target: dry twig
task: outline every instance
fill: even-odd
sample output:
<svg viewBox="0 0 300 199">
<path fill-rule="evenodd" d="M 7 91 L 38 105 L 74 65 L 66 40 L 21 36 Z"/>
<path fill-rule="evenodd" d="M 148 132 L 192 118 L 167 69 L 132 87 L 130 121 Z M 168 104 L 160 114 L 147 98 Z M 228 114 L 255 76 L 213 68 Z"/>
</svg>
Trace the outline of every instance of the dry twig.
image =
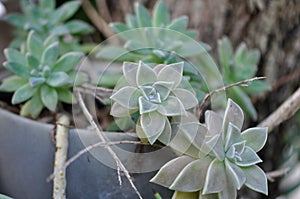
<svg viewBox="0 0 300 199">
<path fill-rule="evenodd" d="M 67 159 L 68 141 L 68 127 L 67 127 L 70 123 L 70 119 L 65 115 L 61 115 L 58 119 L 57 129 L 56 134 L 56 148 L 54 168 L 54 173 L 55 173 L 59 174 L 55 176 L 53 183 L 53 198 L 62 198 L 60 199 L 66 198 L 66 186 L 67 182 L 66 177 L 66 169 L 61 169 L 64 167 L 66 159 Z"/>
<path fill-rule="evenodd" d="M 76 93 L 79 104 L 85 116 L 94 129 L 96 130 L 98 135 L 100 139 L 103 143 L 108 143 L 107 138 L 104 136 L 102 131 L 98 125 L 97 125 L 92 116 L 85 105 L 85 104 L 82 98 L 81 93 L 77 91 Z M 126 177 L 134 190 L 140 199 L 142 199 L 142 197 L 141 195 L 134 184 L 132 180 L 129 172 L 121 161 L 117 155 L 112 149 L 109 145 L 105 147 L 116 162 L 117 168 L 123 171 Z M 121 178 L 122 177 L 118 177 L 119 179 L 120 180 Z M 121 180 L 120 182 L 119 180 L 120 184 L 121 184 Z"/>
<path fill-rule="evenodd" d="M 275 180 L 275 178 L 284 176 L 285 175 L 290 171 L 290 170 L 289 166 L 288 168 L 284 168 L 277 170 L 269 172 L 266 173 L 267 178 L 270 182 L 274 182 Z"/>
<path fill-rule="evenodd" d="M 82 4 L 82 6 L 85 12 L 89 18 L 97 28 L 98 30 L 104 34 L 106 38 L 107 38 L 111 37 L 114 33 L 113 32 L 109 27 L 105 20 L 101 17 L 97 11 L 92 5 L 89 0 L 81 0 Z M 117 43 L 117 40 L 112 37 L 112 38 L 108 40 L 112 43 Z"/>
<path fill-rule="evenodd" d="M 110 14 L 109 11 L 106 0 L 96 0 L 97 8 L 99 13 L 103 16 L 104 20 L 106 20 L 108 22 L 112 22 L 112 19 Z"/>
<path fill-rule="evenodd" d="M 268 127 L 268 131 L 269 133 L 277 126 L 294 115 L 300 107 L 300 86 L 286 101 L 281 104 L 282 105 L 270 115 L 257 126 L 264 127 Z"/>
<path fill-rule="evenodd" d="M 234 83 L 224 86 L 218 89 L 212 91 L 206 94 L 204 98 L 199 106 L 198 116 L 200 117 L 201 116 L 205 105 L 207 101 L 212 95 L 222 91 L 224 91 L 229 88 L 236 86 L 248 86 L 248 83 L 258 80 L 264 79 L 267 77 L 255 77 L 253 78 L 244 80 Z"/>
</svg>

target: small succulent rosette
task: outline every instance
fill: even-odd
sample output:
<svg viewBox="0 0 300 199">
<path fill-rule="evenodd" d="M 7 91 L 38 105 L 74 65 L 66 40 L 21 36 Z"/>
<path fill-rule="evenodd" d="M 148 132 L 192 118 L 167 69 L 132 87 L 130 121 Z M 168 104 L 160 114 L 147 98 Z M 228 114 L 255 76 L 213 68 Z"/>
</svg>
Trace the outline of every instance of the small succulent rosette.
<svg viewBox="0 0 300 199">
<path fill-rule="evenodd" d="M 116 92 L 110 97 L 113 101 L 111 111 L 111 115 L 117 118 L 127 117 L 132 118 L 135 116 L 136 130 L 139 137 L 143 140 L 153 144 L 157 139 L 166 144 L 170 142 L 172 131 L 170 121 L 173 116 L 182 116 L 187 114 L 187 110 L 189 110 L 196 106 L 198 102 L 192 89 L 186 89 L 188 82 L 183 77 L 183 62 L 166 65 L 158 65 L 152 68 L 141 61 L 138 63 L 124 62 L 123 67 L 123 71 L 124 77 L 122 86 L 116 86 Z"/>
<path fill-rule="evenodd" d="M 255 191 L 268 195 L 267 179 L 263 170 L 259 168 L 256 164 L 262 162 L 256 153 L 262 149 L 266 142 L 267 136 L 267 128 L 256 127 L 247 129 L 241 132 L 244 116 L 240 107 L 229 98 L 227 105 L 226 111 L 223 119 L 215 113 L 209 110 L 205 114 L 206 125 L 192 123 L 183 125 L 182 129 L 186 131 L 198 131 L 198 133 L 188 132 L 183 134 L 191 141 L 192 145 L 185 155 L 176 158 L 165 164 L 151 181 L 174 190 L 174 199 L 185 198 L 210 198 L 233 199 L 237 197 L 237 191 L 244 185 Z"/>
<path fill-rule="evenodd" d="M 19 51 L 13 48 L 7 48 L 4 52 L 7 60 L 3 65 L 6 69 L 12 73 L 13 75 L 4 79 L 0 87 L 0 91 L 10 92 L 14 92 L 12 99 L 12 104 L 19 104 L 25 102 L 27 102 L 22 106 L 20 114 L 23 116 L 29 116 L 36 118 L 45 107 L 51 111 L 55 111 L 59 102 L 63 102 L 71 104 L 74 98 L 72 93 L 70 90 L 74 85 L 83 83 L 86 79 L 84 75 L 73 70 L 81 60 L 84 54 L 80 52 L 70 52 L 60 55 L 59 43 L 56 37 L 49 36 L 44 42 L 35 31 L 31 31 L 28 36 L 26 43 L 25 50 Z M 74 82 L 76 77 L 78 81 Z"/>
</svg>

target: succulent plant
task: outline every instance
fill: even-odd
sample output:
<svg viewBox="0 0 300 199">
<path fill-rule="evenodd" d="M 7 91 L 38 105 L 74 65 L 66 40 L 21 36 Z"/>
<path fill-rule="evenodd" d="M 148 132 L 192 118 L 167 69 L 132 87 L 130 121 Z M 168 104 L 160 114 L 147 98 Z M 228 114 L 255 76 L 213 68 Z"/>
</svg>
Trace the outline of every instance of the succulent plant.
<svg viewBox="0 0 300 199">
<path fill-rule="evenodd" d="M 184 198 L 211 198 L 234 199 L 238 190 L 244 185 L 258 192 L 268 194 L 267 183 L 267 179 L 263 170 L 259 168 L 256 164 L 263 161 L 255 153 L 261 150 L 265 143 L 267 138 L 267 128 L 256 127 L 247 129 L 241 132 L 244 116 L 240 107 L 229 98 L 223 119 L 215 113 L 211 111 L 205 112 L 205 119 L 206 125 L 194 123 L 187 123 L 179 127 L 188 141 L 190 141 L 189 153 L 172 160 L 164 165 L 151 181 L 176 191 L 173 198 L 175 199 Z M 176 149 L 176 145 L 172 146 Z"/>
<path fill-rule="evenodd" d="M 233 83 L 254 77 L 257 71 L 257 66 L 260 58 L 260 54 L 258 50 L 247 50 L 245 43 L 241 43 L 237 48 L 235 52 L 233 52 L 233 48 L 230 40 L 226 37 L 225 37 L 218 41 L 218 53 L 224 79 L 225 84 Z M 247 87 L 233 87 L 228 90 L 228 96 L 241 106 L 244 111 L 254 120 L 258 119 L 257 118 L 257 113 L 253 105 L 249 96 L 261 95 L 264 92 L 270 89 L 269 85 L 264 81 L 258 80 L 253 82 Z"/>
<path fill-rule="evenodd" d="M 38 116 L 44 107 L 47 107 L 50 111 L 55 111 L 58 103 L 60 101 L 67 103 L 72 103 L 72 95 L 70 88 L 74 85 L 74 81 L 77 74 L 73 69 L 80 61 L 83 56 L 82 52 L 69 52 L 59 57 L 59 44 L 56 37 L 50 37 L 43 42 L 39 36 L 33 31 L 31 31 L 28 36 L 26 45 L 28 52 L 21 52 L 13 48 L 9 48 L 4 50 L 7 61 L 2 65 L 14 75 L 4 79 L 0 89 L 3 91 L 10 92 L 14 92 L 12 99 L 12 104 L 18 104 L 26 101 L 26 103 L 22 106 L 20 114 L 24 116 L 28 116 L 30 115 L 34 118 Z M 84 75 L 79 75 L 81 80 L 75 82 L 77 83 L 82 83 Z"/>
<path fill-rule="evenodd" d="M 196 49 L 192 48 L 186 37 L 195 39 L 197 35 L 197 31 L 187 29 L 188 21 L 188 16 L 183 16 L 170 21 L 170 14 L 165 4 L 161 1 L 157 1 L 154 7 L 152 17 L 146 8 L 141 3 L 135 2 L 134 9 L 136 16 L 129 14 L 126 17 L 126 24 L 120 23 L 111 23 L 110 26 L 114 31 L 120 37 L 126 42 L 124 47 L 114 46 L 108 46 L 100 51 L 99 55 L 101 58 L 110 60 L 116 58 L 120 61 L 137 61 L 142 60 L 147 63 L 162 63 L 167 64 L 176 62 L 179 60 L 174 60 L 174 52 L 184 57 L 191 57 L 204 50 L 200 48 Z M 200 42 L 205 49 L 210 47 L 206 44 Z M 183 35 L 174 34 L 174 30 Z M 118 56 L 122 54 L 127 54 L 123 56 Z M 137 30 L 135 31 L 131 31 L 129 30 Z M 126 33 L 126 31 L 130 31 L 130 32 Z M 170 31 L 165 31 L 166 29 Z"/>
<path fill-rule="evenodd" d="M 194 95 L 194 93 L 184 87 L 186 80 L 182 79 L 183 63 L 181 62 L 168 65 L 158 65 L 152 68 L 141 61 L 138 64 L 130 62 L 124 62 L 123 67 L 123 73 L 125 78 L 126 84 L 121 87 L 117 87 L 117 91 L 110 97 L 114 102 L 111 109 L 111 115 L 115 117 L 127 117 L 134 114 L 138 115 L 136 129 L 139 136 L 142 140 L 146 140 L 153 144 L 157 139 L 167 144 L 170 140 L 171 134 L 171 127 L 169 119 L 170 117 L 186 115 L 188 110 L 196 106 L 198 102 Z"/>
<path fill-rule="evenodd" d="M 80 46 L 78 44 L 78 38 L 74 35 L 81 35 L 91 33 L 93 30 L 93 28 L 85 22 L 76 19 L 66 22 L 66 20 L 70 19 L 79 8 L 80 6 L 80 1 L 69 1 L 60 6 L 61 7 L 56 8 L 56 0 L 39 0 L 37 4 L 30 0 L 21 0 L 21 7 L 23 14 L 16 13 L 8 14 L 5 19 L 16 28 L 15 32 L 16 38 L 11 44 L 11 47 L 18 48 L 26 41 L 27 35 L 33 29 L 42 39 L 46 39 L 50 35 L 60 36 L 60 42 L 61 48 L 63 52 L 74 50 L 80 50 Z"/>
</svg>

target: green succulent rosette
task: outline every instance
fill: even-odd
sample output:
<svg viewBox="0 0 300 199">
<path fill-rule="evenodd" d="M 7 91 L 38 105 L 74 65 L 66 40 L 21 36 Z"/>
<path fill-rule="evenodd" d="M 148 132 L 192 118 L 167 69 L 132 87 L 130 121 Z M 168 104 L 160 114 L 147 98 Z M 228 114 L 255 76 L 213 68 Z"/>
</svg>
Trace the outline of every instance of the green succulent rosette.
<svg viewBox="0 0 300 199">
<path fill-rule="evenodd" d="M 12 73 L 13 75 L 4 79 L 0 87 L 1 91 L 10 92 L 14 92 L 12 99 L 12 104 L 19 104 L 25 102 L 27 102 L 22 106 L 20 114 L 23 116 L 29 116 L 36 118 L 45 107 L 51 111 L 55 111 L 59 102 L 72 103 L 73 95 L 70 89 L 75 85 L 75 78 L 78 78 L 76 84 L 81 84 L 86 80 L 86 76 L 82 73 L 75 72 L 73 69 L 79 63 L 83 56 L 83 53 L 79 52 L 69 52 L 60 56 L 59 50 L 59 44 L 56 37 L 49 37 L 44 41 L 33 31 L 31 31 L 28 36 L 26 43 L 26 52 L 21 51 L 11 48 L 7 48 L 4 52 L 7 60 L 3 65 L 6 69 Z"/>
<path fill-rule="evenodd" d="M 180 126 L 180 128 L 187 140 L 190 140 L 191 145 L 184 155 L 172 160 L 164 165 L 151 181 L 174 190 L 174 199 L 187 198 L 210 198 L 233 199 L 237 197 L 237 191 L 244 185 L 253 190 L 268 195 L 267 179 L 263 170 L 259 168 L 256 164 L 262 162 L 256 153 L 262 149 L 266 142 L 267 136 L 267 128 L 261 128 L 259 127 L 251 128 L 241 131 L 243 123 L 244 117 L 243 113 L 240 107 L 229 98 L 223 119 L 215 113 L 211 111 L 205 112 L 205 125 L 197 123 L 188 123 Z"/>
<path fill-rule="evenodd" d="M 125 81 L 125 86 L 119 87 L 115 93 L 110 97 L 113 101 L 111 111 L 111 115 L 117 118 L 124 117 L 132 117 L 132 115 L 137 115 L 136 124 L 136 130 L 139 137 L 143 140 L 148 141 L 152 145 L 157 139 L 165 143 L 169 143 L 171 138 L 172 131 L 170 121 L 171 117 L 186 115 L 188 110 L 196 106 L 198 102 L 193 92 L 185 88 L 184 85 L 188 84 L 182 75 L 183 69 L 183 62 L 166 65 L 158 65 L 152 68 L 141 61 L 138 64 L 130 62 L 124 62 L 123 67 L 123 73 Z"/>
</svg>

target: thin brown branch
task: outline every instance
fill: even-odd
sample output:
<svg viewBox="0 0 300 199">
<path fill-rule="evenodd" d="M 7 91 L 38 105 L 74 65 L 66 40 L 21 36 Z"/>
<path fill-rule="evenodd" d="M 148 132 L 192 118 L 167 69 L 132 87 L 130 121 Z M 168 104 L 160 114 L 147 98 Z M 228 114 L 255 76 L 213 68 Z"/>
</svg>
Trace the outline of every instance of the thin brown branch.
<svg viewBox="0 0 300 199">
<path fill-rule="evenodd" d="M 290 170 L 290 168 L 288 167 L 286 168 L 284 168 L 277 170 L 269 172 L 266 173 L 267 178 L 270 182 L 274 182 L 275 180 L 275 178 L 281 177 L 286 175 Z"/>
<path fill-rule="evenodd" d="M 257 126 L 264 127 L 268 127 L 268 131 L 269 133 L 273 131 L 272 130 L 280 124 L 294 115 L 300 107 L 300 86 L 288 99 L 281 104 L 282 105 L 270 115 Z"/>
<path fill-rule="evenodd" d="M 99 13 L 103 16 L 104 20 L 108 22 L 112 22 L 112 19 L 110 14 L 109 11 L 106 0 L 96 0 L 97 8 Z"/>
<path fill-rule="evenodd" d="M 117 141 L 109 142 L 103 143 L 105 142 L 98 142 L 94 144 L 92 144 L 79 151 L 78 153 L 73 156 L 67 161 L 66 162 L 61 169 L 62 170 L 64 170 L 80 157 L 86 153 L 87 153 L 96 148 L 101 147 L 105 147 L 115 145 L 124 144 L 128 144 L 145 145 L 151 145 L 148 143 L 144 143 L 146 142 L 137 141 L 123 140 L 121 141 Z M 57 175 L 59 171 L 57 171 L 53 173 L 47 178 L 47 181 L 53 180 L 56 175 Z M 158 146 L 156 147 L 162 147 L 160 146 L 156 145 Z"/>
<path fill-rule="evenodd" d="M 85 116 L 94 129 L 96 130 L 98 135 L 100 139 L 103 143 L 107 143 L 108 141 L 106 137 L 104 135 L 102 130 L 101 129 L 94 120 L 92 116 L 85 105 L 85 104 L 82 98 L 81 93 L 77 91 L 76 93 L 79 104 Z M 110 146 L 106 146 L 106 148 L 115 161 L 118 168 L 118 169 L 122 170 L 124 174 L 128 180 L 134 190 L 140 199 L 142 199 L 142 197 L 141 195 L 134 184 L 132 180 L 129 172 L 121 161 L 117 155 L 112 149 Z M 120 176 L 119 179 L 121 179 Z M 121 180 L 120 183 L 121 185 Z"/>
<path fill-rule="evenodd" d="M 234 83 L 224 86 L 218 89 L 212 91 L 206 94 L 204 98 L 199 106 L 198 116 L 200 117 L 201 116 L 205 105 L 207 101 L 212 95 L 222 91 L 224 91 L 229 88 L 236 86 L 244 86 L 242 87 L 248 86 L 248 84 L 254 81 L 264 79 L 267 77 L 255 77 L 253 78 L 244 80 Z"/>
<path fill-rule="evenodd" d="M 103 33 L 106 38 L 107 38 L 111 37 L 114 33 L 113 32 L 109 27 L 106 21 L 101 17 L 97 11 L 92 5 L 89 0 L 81 0 L 82 4 L 82 6 L 86 14 L 92 22 L 97 28 L 99 31 Z M 112 39 L 108 40 L 113 43 L 118 42 L 112 38 Z"/>
</svg>

